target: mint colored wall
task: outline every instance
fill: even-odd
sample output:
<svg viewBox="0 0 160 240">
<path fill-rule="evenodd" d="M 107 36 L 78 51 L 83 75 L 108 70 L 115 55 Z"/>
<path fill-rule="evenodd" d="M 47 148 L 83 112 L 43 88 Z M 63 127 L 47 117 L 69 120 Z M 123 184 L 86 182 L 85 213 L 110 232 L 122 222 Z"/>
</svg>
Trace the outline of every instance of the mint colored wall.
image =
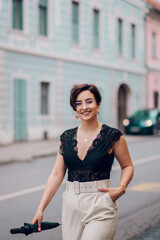
<svg viewBox="0 0 160 240">
<path fill-rule="evenodd" d="M 26 8 L 27 6 L 26 15 L 26 28 L 24 29 L 25 35 L 18 34 L 21 40 L 17 39 L 16 34 L 11 31 L 11 1 L 7 0 L 2 0 L 2 8 L 0 12 L 0 43 L 5 43 L 10 44 L 12 38 L 12 46 L 18 47 L 22 49 L 33 50 L 38 46 L 38 52 L 49 53 L 52 51 L 57 54 L 63 54 L 65 57 L 67 53 L 78 57 L 84 57 L 89 60 L 91 57 L 103 60 L 107 63 L 113 63 L 117 62 L 116 42 L 117 32 L 116 27 L 117 13 L 119 9 L 125 17 L 124 21 L 125 33 L 124 37 L 126 42 L 125 47 L 127 55 L 124 60 L 126 66 L 132 64 L 134 65 L 130 58 L 130 21 L 131 15 L 137 22 L 137 36 L 138 40 L 137 47 L 137 57 L 138 67 L 144 68 L 144 64 L 144 15 L 143 10 L 124 0 L 117 0 L 111 1 L 101 0 L 102 11 L 99 12 L 102 17 L 101 33 L 102 39 L 102 51 L 100 51 L 100 56 L 93 54 L 92 39 L 92 9 L 91 5 L 94 1 L 85 0 L 81 2 L 82 10 L 82 32 L 81 36 L 82 40 L 82 45 L 79 50 L 71 54 L 72 49 L 71 32 L 71 2 L 63 0 L 59 1 L 59 6 L 57 10 L 55 0 L 50 7 L 51 16 L 50 21 L 51 28 L 50 29 L 51 35 L 48 40 L 39 40 L 37 32 L 38 30 L 38 22 L 36 1 L 27 0 Z M 113 39 L 109 37 L 111 33 Z"/>
<path fill-rule="evenodd" d="M 48 80 L 56 86 L 56 61 L 48 59 L 27 55 L 23 54 L 19 54 L 5 51 L 5 63 L 4 61 L 5 68 L 5 80 L 4 78 L 6 92 L 5 97 L 6 109 L 5 107 L 6 121 L 6 125 L 9 131 L 12 126 L 12 116 L 13 110 L 12 99 L 13 85 L 12 83 L 14 78 L 19 78 L 27 80 L 27 105 L 28 125 L 32 127 L 35 126 L 50 126 L 55 123 L 54 115 L 55 115 L 54 108 L 55 110 L 56 97 L 55 99 L 56 93 L 56 89 L 54 86 L 52 93 L 52 101 L 51 105 L 53 112 L 53 120 L 48 120 L 39 119 L 40 113 L 39 109 L 40 99 L 39 91 L 40 87 L 40 81 Z"/>
<path fill-rule="evenodd" d="M 142 92 L 142 81 L 144 77 L 145 64 L 144 63 L 144 15 L 143 10 L 124 0 L 105 0 L 97 1 L 100 5 L 102 9 L 100 13 L 102 17 L 101 31 L 102 43 L 100 51 L 94 52 L 92 45 L 92 10 L 91 5 L 95 2 L 86 0 L 80 1 L 82 5 L 82 33 L 81 37 L 82 41 L 80 47 L 73 47 L 71 40 L 71 10 L 70 1 L 62 0 L 57 1 L 59 5 L 57 10 L 57 2 L 52 0 L 50 24 L 51 25 L 49 38 L 45 39 L 41 39 L 36 35 L 38 30 L 36 1 L 28 0 L 25 11 L 28 14 L 26 20 L 26 27 L 24 33 L 17 33 L 11 29 L 10 12 L 10 0 L 2 0 L 2 8 L 0 11 L 0 46 L 4 51 L 4 80 L 3 78 L 5 92 L 4 94 L 5 110 L 5 131 L 9 132 L 13 130 L 13 79 L 19 77 L 26 80 L 27 84 L 27 118 L 28 128 L 33 127 L 39 128 L 48 126 L 49 127 L 57 126 L 59 124 L 57 114 L 61 113 L 61 122 L 64 127 L 75 126 L 79 123 L 75 118 L 75 112 L 70 108 L 69 101 L 70 90 L 75 84 L 86 83 L 95 83 L 99 88 L 102 95 L 102 101 L 99 118 L 101 122 L 110 124 L 111 116 L 116 119 L 117 105 L 117 87 L 124 83 L 128 85 L 132 91 L 133 101 L 133 109 L 141 108 L 143 96 Z M 52 86 L 50 111 L 52 115 L 48 118 L 42 118 L 39 113 L 40 96 L 39 93 L 40 81 L 50 81 Z M 125 35 L 123 37 L 125 40 L 125 54 L 121 59 L 117 56 L 116 33 L 116 21 L 118 17 L 118 11 L 124 16 Z M 137 49 L 137 56 L 135 62 L 130 57 L 130 24 L 132 18 L 137 20 L 137 32 L 138 36 Z M 62 93 L 62 100 L 57 94 Z"/>
<path fill-rule="evenodd" d="M 0 43 L 6 43 L 6 42 L 8 39 L 8 30 L 10 29 L 9 20 L 10 15 L 9 14 L 9 0 L 4 0 L 2 1 L 1 2 L 0 17 Z"/>
<path fill-rule="evenodd" d="M 142 103 L 142 97 L 143 99 L 142 90 L 142 86 L 143 88 L 142 81 L 142 77 L 140 75 L 132 73 L 129 73 L 128 76 L 128 80 L 129 78 L 130 85 L 132 89 L 133 95 L 133 107 L 134 111 L 138 110 L 143 108 Z"/>
</svg>

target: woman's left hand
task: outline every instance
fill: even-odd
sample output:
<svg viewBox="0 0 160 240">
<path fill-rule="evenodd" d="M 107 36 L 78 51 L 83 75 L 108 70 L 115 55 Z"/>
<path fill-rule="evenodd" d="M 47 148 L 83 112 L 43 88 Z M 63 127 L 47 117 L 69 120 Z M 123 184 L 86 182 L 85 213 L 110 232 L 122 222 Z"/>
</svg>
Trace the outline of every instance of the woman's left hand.
<svg viewBox="0 0 160 240">
<path fill-rule="evenodd" d="M 124 194 L 124 190 L 122 186 L 119 186 L 115 188 L 99 188 L 98 190 L 102 192 L 108 192 L 109 195 L 113 202 L 115 202 L 118 198 Z"/>
</svg>

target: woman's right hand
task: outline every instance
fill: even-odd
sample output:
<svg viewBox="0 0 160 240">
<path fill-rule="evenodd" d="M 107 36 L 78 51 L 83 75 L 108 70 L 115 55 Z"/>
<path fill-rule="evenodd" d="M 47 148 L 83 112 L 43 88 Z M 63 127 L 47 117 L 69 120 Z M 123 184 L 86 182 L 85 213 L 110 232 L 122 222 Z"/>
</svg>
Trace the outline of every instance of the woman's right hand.
<svg viewBox="0 0 160 240">
<path fill-rule="evenodd" d="M 43 219 L 43 211 L 37 210 L 37 211 L 32 221 L 32 225 L 33 224 L 37 222 L 38 224 L 38 230 L 40 233 L 41 229 L 41 223 Z"/>
</svg>

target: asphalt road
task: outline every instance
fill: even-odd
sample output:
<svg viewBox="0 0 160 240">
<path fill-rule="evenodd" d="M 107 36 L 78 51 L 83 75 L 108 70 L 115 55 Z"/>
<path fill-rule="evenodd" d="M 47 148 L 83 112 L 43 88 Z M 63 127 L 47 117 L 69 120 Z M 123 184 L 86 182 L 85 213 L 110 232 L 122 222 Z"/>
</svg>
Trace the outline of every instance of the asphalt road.
<svg viewBox="0 0 160 240">
<path fill-rule="evenodd" d="M 119 218 L 115 240 L 140 240 L 144 234 L 152 231 L 158 224 L 160 220 L 160 176 L 159 172 L 160 166 L 160 138 L 156 137 L 150 138 L 146 137 L 142 141 L 138 141 L 138 136 L 135 136 L 135 141 L 129 144 L 129 148 L 133 162 L 135 166 L 135 172 L 134 177 L 128 188 L 128 190 L 126 194 L 118 200 L 119 210 Z M 9 231 L 12 228 L 22 226 L 24 222 L 31 222 L 36 210 L 42 195 L 45 182 L 53 166 L 55 160 L 54 156 L 49 158 L 36 160 L 28 162 L 3 165 L 0 166 L 0 240 L 26 239 L 26 236 L 20 235 L 11 235 Z M 45 211 L 44 220 L 61 222 L 61 195 L 65 188 L 65 184 L 62 184 L 58 192 Z M 30 235 L 27 239 L 50 240 L 61 240 L 61 226 L 55 229 Z M 120 174 L 120 170 L 115 160 L 111 176 L 112 186 L 116 186 L 119 182 Z"/>
</svg>

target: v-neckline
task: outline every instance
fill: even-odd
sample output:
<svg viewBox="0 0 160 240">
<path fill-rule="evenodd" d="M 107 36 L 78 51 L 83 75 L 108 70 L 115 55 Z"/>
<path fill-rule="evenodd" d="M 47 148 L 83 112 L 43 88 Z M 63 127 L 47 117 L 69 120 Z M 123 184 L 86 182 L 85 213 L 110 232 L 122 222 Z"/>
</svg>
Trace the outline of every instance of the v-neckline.
<svg viewBox="0 0 160 240">
<path fill-rule="evenodd" d="M 100 129 L 96 136 L 93 140 L 91 144 L 87 150 L 85 156 L 84 154 L 84 158 L 82 160 L 79 156 L 78 145 L 77 135 L 78 131 L 78 127 L 76 127 L 76 131 L 75 135 L 76 145 L 75 151 L 76 151 L 77 158 L 82 162 L 87 158 L 89 152 L 92 148 L 92 146 L 93 146 L 95 141 L 99 138 L 103 129 L 103 124 L 102 124 Z"/>
</svg>

